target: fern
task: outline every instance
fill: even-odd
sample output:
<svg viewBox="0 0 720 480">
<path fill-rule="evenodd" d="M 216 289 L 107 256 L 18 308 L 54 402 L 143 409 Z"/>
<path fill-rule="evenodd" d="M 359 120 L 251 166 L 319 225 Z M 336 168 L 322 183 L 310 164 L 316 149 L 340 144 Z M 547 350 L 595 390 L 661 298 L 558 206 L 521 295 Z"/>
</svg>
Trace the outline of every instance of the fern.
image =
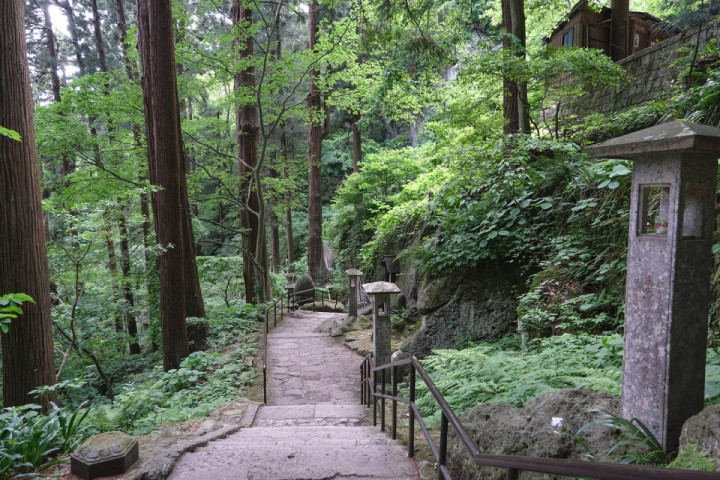
<svg viewBox="0 0 720 480">
<path fill-rule="evenodd" d="M 621 349 L 616 348 L 620 338 L 617 334 L 609 337 L 567 334 L 531 342 L 530 351 L 523 351 L 519 346 L 519 342 L 506 340 L 495 344 L 480 343 L 463 350 L 436 350 L 421 363 L 455 412 L 459 414 L 479 403 L 486 402 L 506 402 L 519 407 L 540 395 L 564 388 L 575 387 L 585 387 L 619 396 L 621 385 Z M 437 407 L 432 397 L 424 386 L 419 386 L 417 403 L 423 415 L 440 418 Z"/>
</svg>

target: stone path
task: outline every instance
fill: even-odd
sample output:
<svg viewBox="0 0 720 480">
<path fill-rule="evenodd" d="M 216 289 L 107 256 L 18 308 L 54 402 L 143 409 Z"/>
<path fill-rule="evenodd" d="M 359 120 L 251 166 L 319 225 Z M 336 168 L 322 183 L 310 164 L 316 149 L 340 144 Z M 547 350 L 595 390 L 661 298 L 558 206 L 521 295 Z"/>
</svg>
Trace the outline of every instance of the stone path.
<svg viewBox="0 0 720 480">
<path fill-rule="evenodd" d="M 406 449 L 387 437 L 376 428 L 364 426 L 365 410 L 359 403 L 359 365 L 362 359 L 333 338 L 313 332 L 321 322 L 338 314 L 297 312 L 278 325 L 268 337 L 268 405 L 260 407 L 251 426 L 183 456 L 173 469 L 169 480 L 286 480 L 355 479 L 417 480 L 419 476 L 413 461 L 407 458 Z"/>
</svg>

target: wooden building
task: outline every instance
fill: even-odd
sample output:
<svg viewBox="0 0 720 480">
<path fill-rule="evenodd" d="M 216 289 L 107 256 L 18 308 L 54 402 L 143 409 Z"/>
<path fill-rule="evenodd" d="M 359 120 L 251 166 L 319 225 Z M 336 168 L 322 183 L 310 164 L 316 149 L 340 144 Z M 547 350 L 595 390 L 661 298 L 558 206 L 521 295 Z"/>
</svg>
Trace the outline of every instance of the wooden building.
<svg viewBox="0 0 720 480">
<path fill-rule="evenodd" d="M 600 49 L 617 61 L 677 34 L 683 30 L 646 13 L 629 11 L 629 0 L 613 0 L 610 8 L 604 7 L 598 10 L 590 7 L 587 0 L 580 0 L 568 14 L 565 20 L 557 24 L 552 33 L 544 39 L 547 44 L 559 47 L 564 46 L 575 46 Z"/>
</svg>

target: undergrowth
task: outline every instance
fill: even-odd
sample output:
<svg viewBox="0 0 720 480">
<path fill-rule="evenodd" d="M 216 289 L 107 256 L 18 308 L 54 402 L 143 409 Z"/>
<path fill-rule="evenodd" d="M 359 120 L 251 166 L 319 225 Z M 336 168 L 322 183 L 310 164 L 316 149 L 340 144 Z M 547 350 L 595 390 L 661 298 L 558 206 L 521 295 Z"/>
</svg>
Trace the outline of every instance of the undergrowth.
<svg viewBox="0 0 720 480">
<path fill-rule="evenodd" d="M 539 396 L 565 388 L 583 387 L 620 397 L 621 389 L 623 339 L 621 335 L 562 334 L 557 336 L 530 340 L 525 348 L 519 335 L 508 336 L 495 343 L 476 343 L 462 350 L 436 350 L 422 361 L 423 366 L 457 416 L 479 403 L 494 402 L 507 402 L 519 408 Z M 709 348 L 706 369 L 705 401 L 707 405 L 720 403 L 720 353 Z M 435 426 L 439 425 L 440 411 L 424 383 L 418 382 L 417 387 L 417 404 L 423 416 L 430 419 L 430 423 Z"/>
<path fill-rule="evenodd" d="M 423 366 L 453 410 L 458 415 L 479 403 L 490 402 L 506 402 L 518 407 L 541 395 L 564 388 L 585 387 L 619 396 L 621 387 L 622 337 L 618 335 L 603 336 L 562 334 L 558 336 L 532 340 L 528 349 L 523 349 L 519 337 L 514 335 L 495 343 L 479 343 L 463 350 L 436 350 L 422 361 Z M 418 384 L 417 404 L 423 416 L 428 416 L 433 423 L 439 422 L 440 412 L 432 396 L 423 384 Z"/>
<path fill-rule="evenodd" d="M 228 306 L 208 305 L 208 317 L 211 330 L 210 341 L 211 351 L 192 353 L 181 362 L 181 367 L 164 373 L 159 365 L 128 377 L 125 383 L 118 385 L 118 394 L 113 403 L 100 405 L 90 414 L 90 421 L 97 431 L 121 430 L 133 434 L 143 434 L 162 424 L 175 423 L 206 415 L 217 407 L 242 394 L 243 390 L 254 381 L 256 373 L 247 359 L 255 355 L 257 346 L 254 334 L 258 324 L 256 318 L 257 307 L 234 301 Z M 233 350 L 223 358 L 217 352 L 232 344 Z"/>
</svg>

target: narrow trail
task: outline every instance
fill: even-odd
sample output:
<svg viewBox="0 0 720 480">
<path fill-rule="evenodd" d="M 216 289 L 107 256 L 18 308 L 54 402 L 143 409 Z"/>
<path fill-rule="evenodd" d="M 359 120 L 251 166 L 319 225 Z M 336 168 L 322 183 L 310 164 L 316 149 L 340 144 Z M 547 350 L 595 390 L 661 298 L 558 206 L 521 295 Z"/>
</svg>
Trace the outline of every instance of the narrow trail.
<svg viewBox="0 0 720 480">
<path fill-rule="evenodd" d="M 327 335 L 314 332 L 321 322 L 338 314 L 299 312 L 285 318 L 268 336 L 268 404 L 260 407 L 251 426 L 225 438 L 183 455 L 168 478 L 172 480 L 339 480 L 343 479 L 364 480 L 376 479 L 399 480 L 415 480 L 419 478 L 414 462 L 407 458 L 405 448 L 388 438 L 376 428 L 364 426 L 365 410 L 359 403 L 359 368 L 361 357 Z"/>
</svg>

